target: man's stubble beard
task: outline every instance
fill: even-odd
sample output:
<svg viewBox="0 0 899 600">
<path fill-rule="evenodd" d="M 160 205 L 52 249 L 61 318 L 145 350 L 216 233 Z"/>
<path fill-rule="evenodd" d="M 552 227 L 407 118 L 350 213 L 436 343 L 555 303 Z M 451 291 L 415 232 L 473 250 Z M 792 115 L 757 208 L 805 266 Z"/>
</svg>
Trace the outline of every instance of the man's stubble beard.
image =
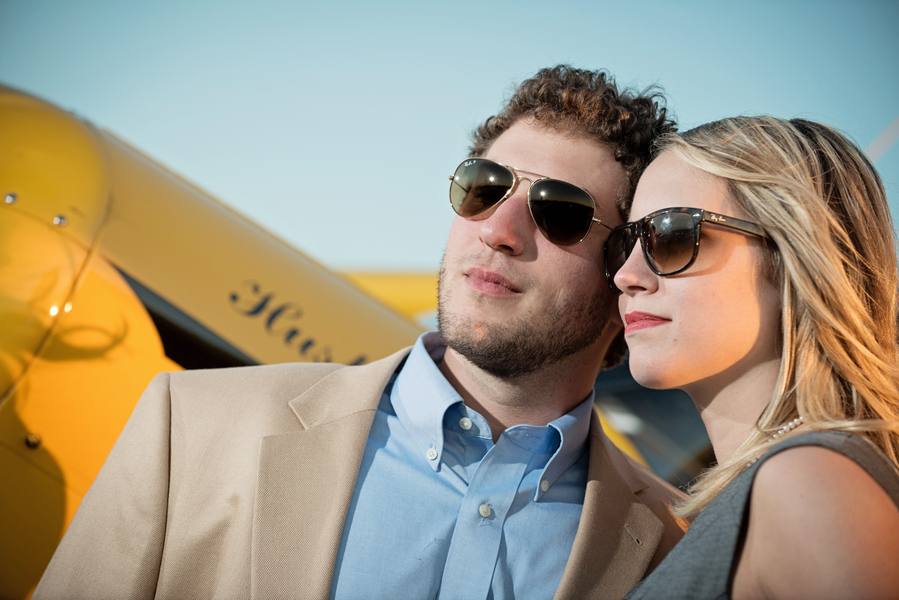
<svg viewBox="0 0 899 600">
<path fill-rule="evenodd" d="M 610 294 L 605 293 L 599 281 L 594 294 L 588 296 L 572 298 L 558 306 L 548 306 L 544 313 L 506 319 L 503 323 L 486 325 L 465 314 L 450 314 L 447 306 L 452 292 L 444 285 L 446 266 L 442 263 L 438 283 L 438 331 L 446 345 L 464 357 L 477 367 L 501 379 L 513 379 L 539 371 L 587 348 L 598 340 L 609 321 L 611 302 Z M 491 299 L 480 299 L 487 303 Z"/>
</svg>

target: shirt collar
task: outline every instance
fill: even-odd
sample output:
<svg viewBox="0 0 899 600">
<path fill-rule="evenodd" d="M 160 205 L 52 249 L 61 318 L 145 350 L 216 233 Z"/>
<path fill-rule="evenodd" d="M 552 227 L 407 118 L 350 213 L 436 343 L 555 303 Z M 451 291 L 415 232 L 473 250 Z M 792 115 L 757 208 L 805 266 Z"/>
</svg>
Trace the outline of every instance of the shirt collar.
<svg viewBox="0 0 899 600">
<path fill-rule="evenodd" d="M 437 365 L 442 360 L 447 348 L 436 332 L 429 332 L 419 337 L 399 374 L 391 391 L 391 402 L 399 420 L 406 427 L 413 439 L 416 446 L 426 458 L 434 470 L 438 469 L 443 446 L 443 420 L 446 410 L 451 406 L 462 401 L 461 397 L 441 373 Z"/>
<path fill-rule="evenodd" d="M 548 426 L 554 428 L 558 431 L 561 443 L 546 465 L 541 476 L 541 484 L 537 488 L 534 500 L 540 500 L 544 494 L 561 476 L 570 467 L 580 458 L 585 448 L 585 443 L 588 437 L 591 415 L 593 410 L 594 394 L 592 389 L 587 398 L 569 412 L 548 424 Z M 547 490 L 543 489 L 542 484 L 545 480 Z"/>
<path fill-rule="evenodd" d="M 438 333 L 428 332 L 419 337 L 398 376 L 390 394 L 390 400 L 401 423 L 407 428 L 417 447 L 435 471 L 439 469 L 443 447 L 443 425 L 445 412 L 454 404 L 463 402 L 461 397 L 443 375 L 437 366 L 444 356 L 446 347 Z M 588 434 L 594 396 L 593 390 L 576 408 L 546 425 L 558 431 L 558 437 L 550 436 L 559 445 L 544 468 L 540 481 L 547 481 L 547 489 L 570 467 L 581 457 Z M 534 500 L 539 500 L 545 492 L 542 486 L 538 486 Z M 510 433 L 517 429 L 535 426 L 519 425 L 507 429 Z M 541 450 L 549 452 L 551 448 Z"/>
</svg>

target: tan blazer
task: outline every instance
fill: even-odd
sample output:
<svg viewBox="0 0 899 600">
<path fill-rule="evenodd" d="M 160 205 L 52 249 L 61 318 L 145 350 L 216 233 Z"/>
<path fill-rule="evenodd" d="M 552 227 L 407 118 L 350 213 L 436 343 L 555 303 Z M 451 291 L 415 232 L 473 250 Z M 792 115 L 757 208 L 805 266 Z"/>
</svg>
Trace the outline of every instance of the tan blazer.
<svg viewBox="0 0 899 600">
<path fill-rule="evenodd" d="M 380 361 L 356 368 L 327 364 L 293 364 L 160 374 L 151 382 L 74 519 L 34 594 L 36 599 L 114 598 L 327 599 L 342 531 L 371 423 L 383 389 L 409 348 Z M 673 497 L 671 488 L 628 459 L 608 441 L 594 413 L 591 424 L 588 484 L 581 522 L 556 598 L 620 598 L 655 566 L 682 535 L 681 523 L 670 515 L 665 502 Z"/>
</svg>

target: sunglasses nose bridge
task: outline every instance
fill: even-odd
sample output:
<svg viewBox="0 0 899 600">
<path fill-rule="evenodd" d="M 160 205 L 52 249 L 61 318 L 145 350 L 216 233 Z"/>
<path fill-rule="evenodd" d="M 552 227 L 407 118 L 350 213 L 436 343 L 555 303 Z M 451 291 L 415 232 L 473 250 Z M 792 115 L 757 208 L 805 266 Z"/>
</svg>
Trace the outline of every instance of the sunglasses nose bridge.
<svg viewBox="0 0 899 600">
<path fill-rule="evenodd" d="M 519 189 L 523 191 L 526 203 L 529 203 L 529 196 L 530 188 L 534 181 L 530 178 L 526 176 L 522 176 L 513 170 L 513 180 L 512 184 L 504 195 L 489 212 L 492 214 L 504 203 L 515 196 Z M 528 185 L 523 185 L 521 181 L 526 181 Z"/>
<path fill-rule="evenodd" d="M 528 181 L 527 186 L 523 187 L 525 194 L 529 193 L 531 185 L 533 184 L 534 180 L 527 176 L 523 176 L 513 171 L 513 175 L 514 179 L 513 183 L 509 191 L 506 196 L 506 198 L 510 197 L 515 194 L 515 193 L 520 186 L 522 181 Z"/>
<path fill-rule="evenodd" d="M 649 232 L 648 225 L 649 221 L 645 220 L 641 220 L 634 224 L 633 248 L 630 254 L 633 254 L 633 251 L 639 244 L 641 253 L 647 267 L 654 273 L 658 275 L 656 267 L 654 265 L 655 260 L 654 255 L 655 250 Z"/>
</svg>

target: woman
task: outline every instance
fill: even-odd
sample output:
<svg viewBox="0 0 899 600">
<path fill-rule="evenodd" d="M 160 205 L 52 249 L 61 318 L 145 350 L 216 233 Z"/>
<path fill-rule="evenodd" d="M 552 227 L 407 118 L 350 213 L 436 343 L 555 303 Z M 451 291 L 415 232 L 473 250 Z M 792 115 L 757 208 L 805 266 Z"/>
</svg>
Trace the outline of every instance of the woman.
<svg viewBox="0 0 899 600">
<path fill-rule="evenodd" d="M 870 163 L 856 147 L 831 127 L 807 121 L 740 117 L 712 123 L 663 141 L 658 155 L 639 182 L 631 212 L 634 221 L 613 230 L 605 249 L 609 282 L 617 290 L 634 379 L 651 388 L 680 388 L 692 395 L 709 433 L 718 462 L 691 487 L 691 495 L 679 509 L 681 516 L 696 517 L 686 537 L 647 580 L 630 593 L 627 598 L 899 598 L 899 469 L 899 350 L 897 346 L 897 260 L 893 228 L 882 183 Z"/>
</svg>

